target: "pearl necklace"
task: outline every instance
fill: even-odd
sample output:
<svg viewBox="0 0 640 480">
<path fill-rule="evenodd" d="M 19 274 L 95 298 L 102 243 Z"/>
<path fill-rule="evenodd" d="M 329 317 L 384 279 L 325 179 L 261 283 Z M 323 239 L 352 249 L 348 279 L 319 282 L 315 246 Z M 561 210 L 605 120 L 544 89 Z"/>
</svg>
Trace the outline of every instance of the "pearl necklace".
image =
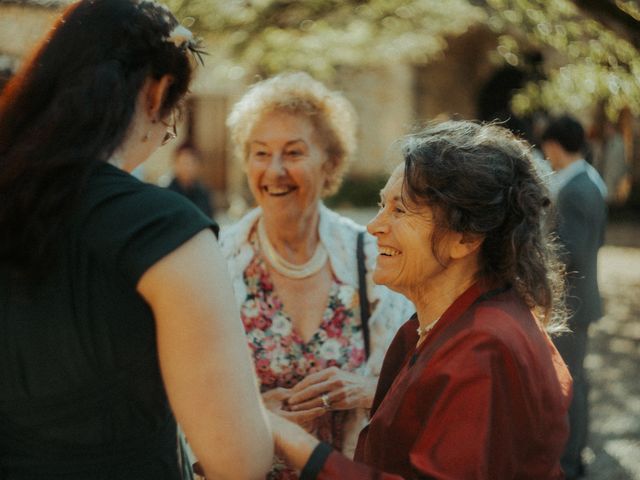
<svg viewBox="0 0 640 480">
<path fill-rule="evenodd" d="M 294 279 L 299 279 L 306 278 L 320 271 L 324 266 L 328 258 L 327 252 L 322 242 L 319 242 L 313 255 L 309 261 L 303 264 L 294 264 L 281 257 L 271 243 L 267 235 L 263 219 L 259 218 L 257 232 L 262 252 L 272 267 L 279 273 L 286 277 Z"/>
<path fill-rule="evenodd" d="M 428 325 L 420 326 L 417 328 L 417 332 L 419 337 L 418 341 L 418 345 L 420 345 L 426 336 L 440 319 L 441 318 L 438 318 L 432 322 Z"/>
</svg>

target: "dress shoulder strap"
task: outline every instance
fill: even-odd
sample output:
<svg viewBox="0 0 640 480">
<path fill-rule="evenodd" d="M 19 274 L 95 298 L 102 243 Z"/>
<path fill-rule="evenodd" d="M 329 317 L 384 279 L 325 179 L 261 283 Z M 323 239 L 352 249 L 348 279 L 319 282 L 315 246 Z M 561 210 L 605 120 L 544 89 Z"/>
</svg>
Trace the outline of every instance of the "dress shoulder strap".
<svg viewBox="0 0 640 480">
<path fill-rule="evenodd" d="M 366 358 L 369 358 L 370 351 L 369 327 L 368 322 L 370 315 L 370 305 L 367 294 L 365 257 L 364 254 L 364 232 L 362 231 L 357 234 L 357 249 L 356 253 L 357 257 L 359 289 L 359 295 L 362 327 Z"/>
</svg>

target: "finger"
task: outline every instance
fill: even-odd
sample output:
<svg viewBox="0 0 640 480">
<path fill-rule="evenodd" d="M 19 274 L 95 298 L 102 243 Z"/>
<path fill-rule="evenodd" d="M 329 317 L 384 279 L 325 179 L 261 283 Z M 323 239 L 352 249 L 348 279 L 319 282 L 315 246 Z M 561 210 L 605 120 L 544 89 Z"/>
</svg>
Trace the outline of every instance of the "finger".
<svg viewBox="0 0 640 480">
<path fill-rule="evenodd" d="M 343 388 L 338 390 L 333 391 L 329 396 L 330 410 L 341 410 L 350 409 L 354 407 L 349 400 L 349 388 Z"/>
<path fill-rule="evenodd" d="M 349 387 L 345 387 L 333 391 L 327 395 L 330 407 L 329 410 L 349 410 L 358 406 L 357 400 L 357 395 L 353 395 L 353 390 Z M 318 406 L 325 408 L 321 396 L 320 396 L 290 408 L 292 411 L 309 410 L 309 409 L 318 408 Z"/>
<path fill-rule="evenodd" d="M 295 412 L 306 411 L 315 409 L 320 408 L 326 410 L 320 397 L 314 397 L 314 398 L 305 402 L 298 404 L 294 406 L 290 406 L 290 411 Z"/>
<path fill-rule="evenodd" d="M 330 367 L 329 369 L 324 369 L 320 371 L 312 373 L 307 376 L 293 387 L 292 390 L 294 392 L 298 392 L 310 386 L 324 381 L 335 373 L 333 371 Z"/>
<path fill-rule="evenodd" d="M 288 400 L 289 405 L 293 408 L 295 405 L 307 402 L 320 397 L 324 393 L 330 392 L 338 386 L 333 380 L 328 380 L 321 383 L 317 383 L 291 395 Z M 320 406 L 316 404 L 315 406 Z"/>
<path fill-rule="evenodd" d="M 282 400 L 288 398 L 292 393 L 290 389 L 286 389 L 281 387 L 277 387 L 279 388 L 272 389 L 263 393 L 262 394 L 262 398 L 266 400 Z"/>
<path fill-rule="evenodd" d="M 303 424 L 311 422 L 317 418 L 325 414 L 326 410 L 322 408 L 314 408 L 300 412 L 284 412 L 280 415 L 289 420 L 299 424 Z"/>
<path fill-rule="evenodd" d="M 341 389 L 330 392 L 324 390 L 316 396 L 306 401 L 289 407 L 293 411 L 309 410 L 315 408 L 322 408 L 326 410 L 343 409 L 341 405 L 345 396 L 345 389 Z M 325 395 L 329 406 L 328 408 L 323 399 Z"/>
</svg>

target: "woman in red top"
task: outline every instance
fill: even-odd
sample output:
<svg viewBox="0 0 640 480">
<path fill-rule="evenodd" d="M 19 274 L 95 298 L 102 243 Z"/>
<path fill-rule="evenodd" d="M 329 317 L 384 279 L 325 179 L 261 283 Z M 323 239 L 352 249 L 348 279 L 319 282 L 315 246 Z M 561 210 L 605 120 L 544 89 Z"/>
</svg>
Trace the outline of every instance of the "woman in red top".
<svg viewBox="0 0 640 480">
<path fill-rule="evenodd" d="M 272 416 L 277 448 L 292 466 L 302 470 L 301 479 L 557 479 L 564 478 L 559 461 L 568 433 L 567 416 L 572 380 L 546 332 L 562 329 L 563 315 L 558 307 L 562 283 L 554 246 L 543 227 L 547 195 L 531 164 L 527 146 L 500 127 L 469 122 L 445 122 L 406 138 L 402 144 L 404 163 L 395 170 L 381 193 L 380 212 L 367 228 L 377 237 L 379 253 L 373 280 L 405 295 L 416 305 L 417 314 L 400 329 L 387 353 L 374 399 L 370 424 L 361 432 L 354 462 L 280 417 Z"/>
</svg>

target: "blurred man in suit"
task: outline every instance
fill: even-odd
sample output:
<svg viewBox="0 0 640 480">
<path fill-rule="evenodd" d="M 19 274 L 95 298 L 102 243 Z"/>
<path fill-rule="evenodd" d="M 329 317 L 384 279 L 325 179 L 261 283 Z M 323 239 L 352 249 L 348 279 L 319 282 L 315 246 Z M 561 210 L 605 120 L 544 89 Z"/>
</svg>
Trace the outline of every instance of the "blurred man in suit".
<svg viewBox="0 0 640 480">
<path fill-rule="evenodd" d="M 183 143 L 177 147 L 174 153 L 173 170 L 174 176 L 167 188 L 184 196 L 190 200 L 207 216 L 212 218 L 214 212 L 211 200 L 211 192 L 204 186 L 200 180 L 200 173 L 202 165 L 202 160 L 199 152 L 191 143 Z"/>
<path fill-rule="evenodd" d="M 556 338 L 554 342 L 566 362 L 573 377 L 574 394 L 569 414 L 570 434 L 561 464 L 568 479 L 577 479 L 584 475 L 583 451 L 586 446 L 588 430 L 588 386 L 584 368 L 588 337 L 588 328 L 591 322 L 602 317 L 602 306 L 597 280 L 597 262 L 598 250 L 603 243 L 607 212 L 605 202 L 606 190 L 596 171 L 587 164 L 583 157 L 585 145 L 585 135 L 582 125 L 572 117 L 564 116 L 550 122 L 542 136 L 542 148 L 554 171 L 551 190 L 555 198 L 558 215 L 557 233 L 564 248 L 563 260 L 566 264 L 567 278 L 567 288 L 566 305 L 571 314 L 569 325 L 571 332 Z"/>
</svg>

